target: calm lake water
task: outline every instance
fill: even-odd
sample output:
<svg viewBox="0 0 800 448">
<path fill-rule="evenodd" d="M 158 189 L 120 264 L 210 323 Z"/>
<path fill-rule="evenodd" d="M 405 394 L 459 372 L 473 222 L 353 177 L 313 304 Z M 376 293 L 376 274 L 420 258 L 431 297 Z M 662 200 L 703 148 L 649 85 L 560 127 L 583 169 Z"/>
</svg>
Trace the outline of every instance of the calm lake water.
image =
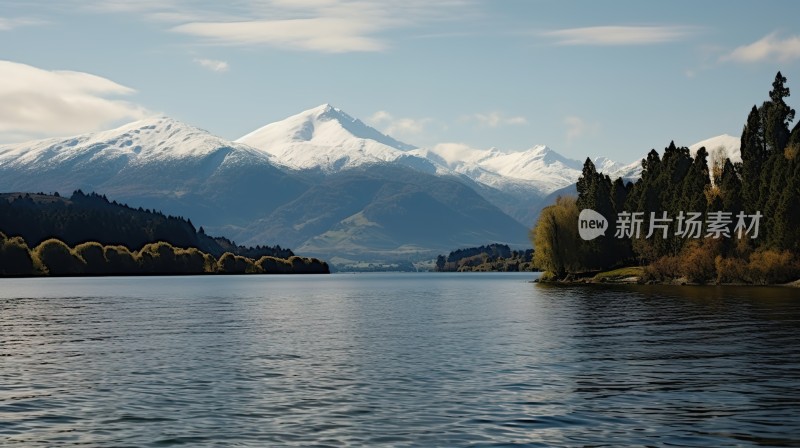
<svg viewBox="0 0 800 448">
<path fill-rule="evenodd" d="M 559 287 L 531 284 L 532 274 L 340 274 L 328 276 L 265 276 L 0 280 L 0 444 L 26 446 L 81 445 L 96 446 L 483 446 L 800 446 L 800 290 L 775 288 L 659 287 Z"/>
</svg>

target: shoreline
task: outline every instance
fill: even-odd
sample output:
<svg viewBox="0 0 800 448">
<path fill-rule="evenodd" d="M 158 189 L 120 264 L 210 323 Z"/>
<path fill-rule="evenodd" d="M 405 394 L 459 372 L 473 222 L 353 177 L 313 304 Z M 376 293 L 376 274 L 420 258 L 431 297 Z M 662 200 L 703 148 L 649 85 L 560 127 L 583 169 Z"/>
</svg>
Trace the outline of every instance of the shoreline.
<svg viewBox="0 0 800 448">
<path fill-rule="evenodd" d="M 568 274 L 564 279 L 555 279 L 543 272 L 541 277 L 532 281 L 535 283 L 565 285 L 648 285 L 683 286 L 757 286 L 800 288 L 800 279 L 785 283 L 772 283 L 766 284 L 739 282 L 725 283 L 715 282 L 703 283 L 691 282 L 685 276 L 662 281 L 650 280 L 644 280 L 644 267 L 627 267 L 615 270 L 602 272 L 594 272 L 582 274 Z"/>
<path fill-rule="evenodd" d="M 530 282 L 534 283 L 551 285 L 574 286 L 605 285 L 617 286 L 634 285 L 643 286 L 650 285 L 673 286 L 699 286 L 706 287 L 729 286 L 760 287 L 800 288 L 800 280 L 784 283 L 763 284 L 749 283 L 696 283 L 687 281 L 684 279 L 676 279 L 669 281 L 644 281 L 639 278 L 629 278 L 616 280 L 598 281 L 589 278 L 573 280 L 547 280 L 535 279 Z"/>
</svg>

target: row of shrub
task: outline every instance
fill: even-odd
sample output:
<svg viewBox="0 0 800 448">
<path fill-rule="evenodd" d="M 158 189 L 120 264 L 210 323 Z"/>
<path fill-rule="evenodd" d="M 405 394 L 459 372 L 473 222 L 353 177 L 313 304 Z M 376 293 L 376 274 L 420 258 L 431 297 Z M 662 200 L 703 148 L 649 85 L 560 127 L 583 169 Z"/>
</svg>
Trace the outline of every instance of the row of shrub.
<svg viewBox="0 0 800 448">
<path fill-rule="evenodd" d="M 688 245 L 679 255 L 661 257 L 645 268 L 645 280 L 664 282 L 679 280 L 702 284 L 715 283 L 741 283 L 765 285 L 786 283 L 800 278 L 800 260 L 788 250 L 764 249 L 748 250 L 746 244 L 742 244 L 728 256 L 721 255 L 719 248 L 721 241 L 712 239 L 707 239 Z"/>
<path fill-rule="evenodd" d="M 31 249 L 21 237 L 8 237 L 0 231 L 0 276 L 40 276 L 44 275 L 61 276 L 92 275 L 181 275 L 204 274 L 305 274 L 330 273 L 327 263 L 314 258 L 292 256 L 287 259 L 265 256 L 256 260 L 227 252 L 218 259 L 195 248 L 179 248 L 165 242 L 151 243 L 134 252 L 124 246 L 114 245 L 105 246 L 95 242 L 87 242 L 71 247 L 57 239 L 48 239 Z"/>
</svg>

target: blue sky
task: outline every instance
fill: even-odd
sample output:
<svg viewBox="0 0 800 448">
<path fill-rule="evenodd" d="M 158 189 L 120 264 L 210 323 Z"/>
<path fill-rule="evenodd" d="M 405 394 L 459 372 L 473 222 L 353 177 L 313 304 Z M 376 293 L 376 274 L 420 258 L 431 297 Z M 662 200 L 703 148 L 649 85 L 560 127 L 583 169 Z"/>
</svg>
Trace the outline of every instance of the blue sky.
<svg viewBox="0 0 800 448">
<path fill-rule="evenodd" d="M 32 0 L 0 0 L 0 143 L 103 129 L 150 115 L 164 114 L 230 139 L 319 104 L 330 103 L 401 140 L 421 147 L 454 142 L 478 148 L 496 147 L 510 152 L 542 143 L 569 157 L 604 156 L 628 163 L 652 148 L 662 149 L 672 140 L 685 145 L 724 133 L 738 136 L 751 106 L 765 100 L 775 73 L 781 69 L 795 95 L 788 102 L 800 110 L 800 28 L 800 1 L 707 1 L 701 2 L 460 0 L 387 2 L 375 0 L 239 0 L 227 2 L 170 0 L 65 0 L 57 2 Z"/>
</svg>

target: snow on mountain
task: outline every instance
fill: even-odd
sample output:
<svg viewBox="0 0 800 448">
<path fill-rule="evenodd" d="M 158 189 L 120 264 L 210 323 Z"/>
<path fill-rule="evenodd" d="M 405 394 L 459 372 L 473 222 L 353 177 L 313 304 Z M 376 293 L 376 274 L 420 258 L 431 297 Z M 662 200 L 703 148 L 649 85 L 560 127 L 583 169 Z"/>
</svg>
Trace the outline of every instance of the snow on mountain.
<svg viewBox="0 0 800 448">
<path fill-rule="evenodd" d="M 580 174 L 582 164 L 578 161 L 565 158 L 546 146 L 538 145 L 522 152 L 504 152 L 495 148 L 484 150 L 470 148 L 464 144 L 439 144 L 430 149 L 418 149 L 411 152 L 446 167 L 454 172 L 464 175 L 482 184 L 502 190 L 533 189 L 543 196 L 574 182 Z"/>
<path fill-rule="evenodd" d="M 524 151 L 508 152 L 493 148 L 483 150 L 456 143 L 439 144 L 432 148 L 419 148 L 397 141 L 330 105 L 325 104 L 277 122 L 269 124 L 242 137 L 236 141 L 257 148 L 273 156 L 274 162 L 292 169 L 321 171 L 328 174 L 369 164 L 402 164 L 428 173 L 448 176 L 461 175 L 490 188 L 521 195 L 528 194 L 543 196 L 575 182 L 580 174 L 583 162 L 566 158 L 544 145 L 536 145 Z M 604 172 L 612 172 L 626 167 L 603 157 L 599 161 L 598 169 Z"/>
<path fill-rule="evenodd" d="M 722 134 L 699 142 L 689 146 L 690 151 L 693 157 L 700 147 L 705 147 L 709 155 L 708 160 L 713 163 L 714 160 L 723 160 L 728 157 L 734 163 L 741 162 L 740 142 L 740 138 L 726 134 Z"/>
<path fill-rule="evenodd" d="M 324 172 L 331 173 L 367 164 L 392 162 L 409 157 L 407 151 L 415 148 L 383 134 L 359 120 L 328 104 L 323 105 L 300 113 L 278 122 L 269 124 L 240 138 L 236 141 L 259 149 L 274 156 L 276 162 L 290 168 L 303 170 L 320 169 Z M 416 161 L 400 160 L 406 164 L 412 164 Z"/>
<path fill-rule="evenodd" d="M 19 169 L 32 168 L 44 170 L 67 166 L 74 168 L 111 163 L 119 167 L 160 163 L 172 163 L 186 159 L 199 159 L 223 150 L 226 164 L 239 163 L 245 158 L 264 160 L 269 163 L 270 157 L 245 145 L 232 143 L 199 129 L 167 117 L 153 117 L 130 123 L 112 130 L 64 138 L 53 138 L 18 144 L 0 145 L 0 167 L 7 169 Z"/>
<path fill-rule="evenodd" d="M 605 157 L 597 157 L 592 160 L 596 168 L 599 172 L 608 173 L 613 173 L 618 171 L 626 167 L 622 163 L 614 161 Z"/>
<path fill-rule="evenodd" d="M 262 213 L 299 195 L 305 187 L 304 181 L 276 167 L 268 154 L 251 147 L 222 139 L 202 130 L 166 117 L 155 117 L 131 123 L 113 130 L 63 138 L 54 138 L 17 144 L 0 145 L 0 191 L 42 191 L 69 194 L 76 189 L 99 192 L 132 205 L 163 210 L 190 217 L 209 226 L 230 225 L 243 225 Z"/>
<path fill-rule="evenodd" d="M 689 146 L 691 156 L 694 157 L 701 146 L 706 148 L 708 155 L 709 168 L 713 164 L 715 160 L 722 162 L 726 158 L 730 158 L 732 162 L 736 163 L 741 161 L 740 147 L 740 138 L 729 135 L 724 134 L 695 143 Z M 605 172 L 613 179 L 620 177 L 627 179 L 635 179 L 641 177 L 642 170 L 641 159 L 633 162 L 627 165 L 612 164 L 606 169 L 601 169 L 597 161 L 595 163 L 599 171 Z"/>
<path fill-rule="evenodd" d="M 598 170 L 608 175 L 613 180 L 618 178 L 622 178 L 627 180 L 634 179 L 638 179 L 641 175 L 643 168 L 640 159 L 625 165 L 619 166 L 615 169 L 603 170 Z"/>
</svg>

